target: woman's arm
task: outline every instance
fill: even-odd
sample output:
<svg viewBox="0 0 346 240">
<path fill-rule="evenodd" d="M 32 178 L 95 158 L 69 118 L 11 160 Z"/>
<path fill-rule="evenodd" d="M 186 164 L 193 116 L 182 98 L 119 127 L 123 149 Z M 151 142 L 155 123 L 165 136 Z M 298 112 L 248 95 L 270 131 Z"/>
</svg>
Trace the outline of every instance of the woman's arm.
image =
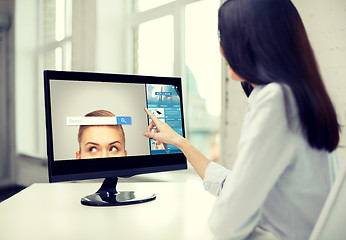
<svg viewBox="0 0 346 240">
<path fill-rule="evenodd" d="M 207 158 L 191 144 L 188 140 L 177 133 L 166 123 L 164 123 L 157 119 L 157 117 L 153 114 L 146 108 L 144 109 L 148 115 L 152 120 L 152 121 L 148 127 L 147 131 L 143 135 L 149 138 L 153 138 L 156 141 L 174 145 L 178 147 L 183 153 L 201 178 L 204 179 L 206 168 L 211 161 Z"/>
</svg>

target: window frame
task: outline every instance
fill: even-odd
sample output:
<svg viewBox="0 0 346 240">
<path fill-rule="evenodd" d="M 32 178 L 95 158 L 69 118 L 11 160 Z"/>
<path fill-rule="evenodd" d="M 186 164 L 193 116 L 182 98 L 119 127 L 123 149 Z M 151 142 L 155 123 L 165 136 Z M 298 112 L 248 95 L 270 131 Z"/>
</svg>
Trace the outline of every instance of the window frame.
<svg viewBox="0 0 346 240">
<path fill-rule="evenodd" d="M 135 1 L 133 0 L 131 4 L 128 6 L 129 12 L 128 24 L 127 28 L 128 30 L 127 37 L 131 46 L 130 47 L 133 52 L 131 52 L 132 59 L 130 64 L 132 72 L 136 73 L 136 68 L 135 64 L 136 54 L 135 44 L 138 32 L 136 32 L 140 24 L 163 17 L 170 15 L 173 16 L 174 54 L 174 68 L 173 72 L 174 76 L 181 76 L 184 99 L 184 105 L 189 102 L 187 91 L 187 85 L 185 65 L 185 36 L 185 7 L 190 4 L 203 1 L 204 0 L 178 0 L 141 12 L 136 12 L 133 6 Z M 227 126 L 227 113 L 224 111 L 227 106 L 227 100 L 225 97 L 227 93 L 228 68 L 223 58 L 222 60 L 220 69 L 222 82 L 221 89 L 221 107 L 220 122 L 221 120 L 220 128 L 223 129 Z M 226 155 L 221 149 L 225 149 L 223 139 L 227 137 L 225 131 L 220 131 L 220 143 L 221 147 L 220 154 L 220 163 L 223 163 Z M 187 117 L 187 109 L 185 106 L 184 111 L 184 116 Z M 220 0 L 220 5 L 226 0 Z M 186 136 L 188 139 L 189 135 L 187 130 Z"/>
<path fill-rule="evenodd" d="M 70 70 L 72 66 L 67 66 L 67 44 L 72 45 L 72 29 L 66 27 L 67 15 L 72 13 L 72 4 L 71 0 L 65 0 L 65 17 L 64 38 L 58 41 L 55 39 L 49 42 L 44 42 L 43 36 L 44 26 L 44 0 L 31 0 L 26 2 L 26 7 L 21 4 L 17 3 L 17 9 L 22 12 L 29 6 L 34 10 L 27 18 L 34 18 L 34 21 L 29 21 L 29 27 L 31 31 L 27 32 L 26 35 L 29 39 L 29 44 L 22 44 L 23 41 L 17 40 L 16 47 L 18 50 L 16 54 L 16 117 L 16 154 L 19 156 L 26 156 L 38 159 L 46 160 L 46 150 L 44 106 L 43 72 L 44 68 L 44 58 L 45 54 L 60 48 L 62 49 L 62 55 L 61 70 Z M 16 32 L 20 32 L 24 30 L 24 22 L 26 18 L 24 17 L 17 17 L 18 20 Z M 30 125 L 31 130 L 22 133 L 22 130 L 26 128 L 26 125 Z M 26 83 L 22 83 L 24 78 L 27 80 Z M 72 62 L 71 52 L 70 59 Z M 27 99 L 24 102 L 23 98 Z M 24 85 L 27 87 L 20 87 Z M 31 109 L 28 111 L 25 109 Z"/>
</svg>

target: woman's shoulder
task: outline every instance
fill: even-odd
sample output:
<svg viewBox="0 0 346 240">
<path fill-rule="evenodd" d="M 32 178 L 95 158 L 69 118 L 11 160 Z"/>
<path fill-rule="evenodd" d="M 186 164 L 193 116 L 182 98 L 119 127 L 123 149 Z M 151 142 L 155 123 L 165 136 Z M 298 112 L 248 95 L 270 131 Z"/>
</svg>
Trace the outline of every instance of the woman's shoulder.
<svg viewBox="0 0 346 240">
<path fill-rule="evenodd" d="M 283 99 L 284 97 L 284 92 L 287 91 L 291 91 L 289 87 L 287 85 L 276 83 L 273 83 L 275 82 L 264 85 L 257 86 L 260 87 L 258 94 L 258 95 L 260 98 L 271 99 Z"/>
<path fill-rule="evenodd" d="M 252 92 L 249 98 L 249 101 L 254 104 L 258 105 L 258 104 L 274 102 L 272 103 L 279 103 L 283 101 L 284 99 L 284 86 L 278 83 L 268 83 L 270 84 L 262 85 L 257 85 Z"/>
<path fill-rule="evenodd" d="M 258 107 L 265 106 L 270 106 L 271 108 L 275 108 L 280 109 L 289 115 L 287 117 L 297 114 L 298 109 L 297 108 L 292 90 L 289 86 L 285 84 L 273 83 L 268 83 L 270 84 L 256 86 L 254 99 L 252 99 L 253 105 Z"/>
</svg>

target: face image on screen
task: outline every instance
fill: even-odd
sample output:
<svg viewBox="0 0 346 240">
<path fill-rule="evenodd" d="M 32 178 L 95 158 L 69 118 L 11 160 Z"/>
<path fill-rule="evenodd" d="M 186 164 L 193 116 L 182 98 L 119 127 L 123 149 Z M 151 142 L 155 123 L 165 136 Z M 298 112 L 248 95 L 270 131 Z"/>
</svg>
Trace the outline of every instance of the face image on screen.
<svg viewBox="0 0 346 240">
<path fill-rule="evenodd" d="M 79 148 L 76 152 L 76 159 L 98 158 L 119 157 L 127 156 L 127 151 L 125 145 L 125 135 L 124 130 L 122 124 L 104 125 L 95 125 L 96 124 L 105 124 L 104 120 L 106 119 L 110 121 L 116 122 L 115 116 L 112 112 L 105 110 L 95 110 L 85 115 L 85 117 L 90 117 L 86 120 L 92 120 L 88 123 L 84 123 L 89 125 L 81 125 L 79 126 L 78 135 L 78 140 Z M 77 121 L 75 117 L 74 121 L 70 119 L 66 122 L 81 122 L 83 118 L 78 118 Z M 124 121 L 129 117 L 123 117 Z M 88 124 L 94 124 L 93 126 Z"/>
<path fill-rule="evenodd" d="M 53 134 L 54 161 L 91 158 L 101 158 L 122 156 L 145 155 L 150 154 L 148 140 L 142 135 L 147 127 L 147 117 L 143 110 L 146 105 L 146 100 L 145 85 L 141 84 L 116 83 L 80 81 L 66 81 L 52 80 L 50 85 L 51 99 L 52 128 Z"/>
</svg>

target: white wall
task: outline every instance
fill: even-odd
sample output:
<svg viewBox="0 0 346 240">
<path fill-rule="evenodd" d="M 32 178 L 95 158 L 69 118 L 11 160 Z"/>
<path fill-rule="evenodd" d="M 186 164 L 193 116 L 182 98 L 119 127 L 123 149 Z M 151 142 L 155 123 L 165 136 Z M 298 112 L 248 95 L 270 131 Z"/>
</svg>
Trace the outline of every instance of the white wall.
<svg viewBox="0 0 346 240">
<path fill-rule="evenodd" d="M 321 73 L 329 93 L 336 108 L 339 120 L 341 125 L 346 125 L 346 28 L 346 0 L 292 0 L 299 12 L 304 23 L 318 62 L 320 67 Z M 223 136 L 223 151 L 225 151 L 223 157 L 223 164 L 227 167 L 231 168 L 236 158 L 237 152 L 237 147 L 240 131 L 241 124 L 246 110 L 246 99 L 238 82 L 231 81 L 224 85 L 223 89 L 228 91 L 228 99 L 227 103 L 223 102 L 223 109 L 226 113 L 223 117 L 223 126 L 226 130 L 225 124 L 226 120 L 230 126 Z M 338 151 L 339 159 L 346 159 L 346 131 L 343 127 L 344 132 L 341 135 L 341 139 Z"/>
<path fill-rule="evenodd" d="M 125 42 L 126 38 L 126 25 L 125 16 L 126 12 L 125 5 L 123 0 L 103 0 L 101 1 L 97 1 L 96 12 L 97 19 L 96 20 L 96 40 L 95 63 L 95 71 L 99 72 L 122 73 L 127 73 L 127 68 L 126 64 L 128 56 L 125 51 L 125 43 L 132 44 L 129 42 Z"/>
<path fill-rule="evenodd" d="M 37 30 L 38 14 L 38 5 L 37 0 L 17 0 L 15 3 L 15 9 L 16 13 L 14 21 L 15 37 L 15 66 L 16 70 L 15 75 L 15 95 L 16 99 L 15 103 L 16 127 L 16 142 L 17 152 L 24 153 L 29 153 L 33 155 L 38 155 L 37 141 L 38 142 L 37 135 L 38 127 L 36 113 L 38 95 L 36 82 L 38 77 L 37 69 L 38 67 L 36 59 L 37 55 L 38 29 Z"/>
<path fill-rule="evenodd" d="M 128 61 L 130 57 L 127 53 L 127 45 L 132 44 L 131 40 L 127 42 L 126 19 L 127 4 L 124 0 L 104 0 L 100 1 L 92 0 L 74 0 L 73 3 L 73 49 L 72 70 L 77 71 L 90 71 L 114 73 L 124 73 L 131 72 L 131 68 L 128 67 Z"/>
<path fill-rule="evenodd" d="M 303 0 L 294 0 L 295 5 L 300 12 L 308 33 L 309 38 L 316 55 L 317 60 L 319 64 L 320 70 L 328 91 L 336 108 L 340 124 L 345 126 L 346 122 L 346 65 L 346 0 Z M 342 128 L 341 140 L 339 144 L 338 153 L 339 159 L 342 160 L 346 158 L 346 135 L 345 128 Z"/>
<path fill-rule="evenodd" d="M 0 141 L 1 145 L 0 148 L 0 188 L 5 187 L 8 185 L 15 183 L 15 165 L 13 160 L 15 156 L 14 139 L 14 71 L 14 59 L 13 55 L 14 51 L 14 29 L 13 25 L 14 5 L 13 1 L 7 0 L 0 0 L 0 10 L 1 14 L 0 27 Z"/>
<path fill-rule="evenodd" d="M 96 48 L 95 50 L 96 36 L 96 18 L 97 20 L 96 12 L 97 0 L 73 0 L 72 5 L 72 63 L 71 67 L 73 71 L 86 71 L 90 72 L 95 70 L 95 56 Z"/>
</svg>

